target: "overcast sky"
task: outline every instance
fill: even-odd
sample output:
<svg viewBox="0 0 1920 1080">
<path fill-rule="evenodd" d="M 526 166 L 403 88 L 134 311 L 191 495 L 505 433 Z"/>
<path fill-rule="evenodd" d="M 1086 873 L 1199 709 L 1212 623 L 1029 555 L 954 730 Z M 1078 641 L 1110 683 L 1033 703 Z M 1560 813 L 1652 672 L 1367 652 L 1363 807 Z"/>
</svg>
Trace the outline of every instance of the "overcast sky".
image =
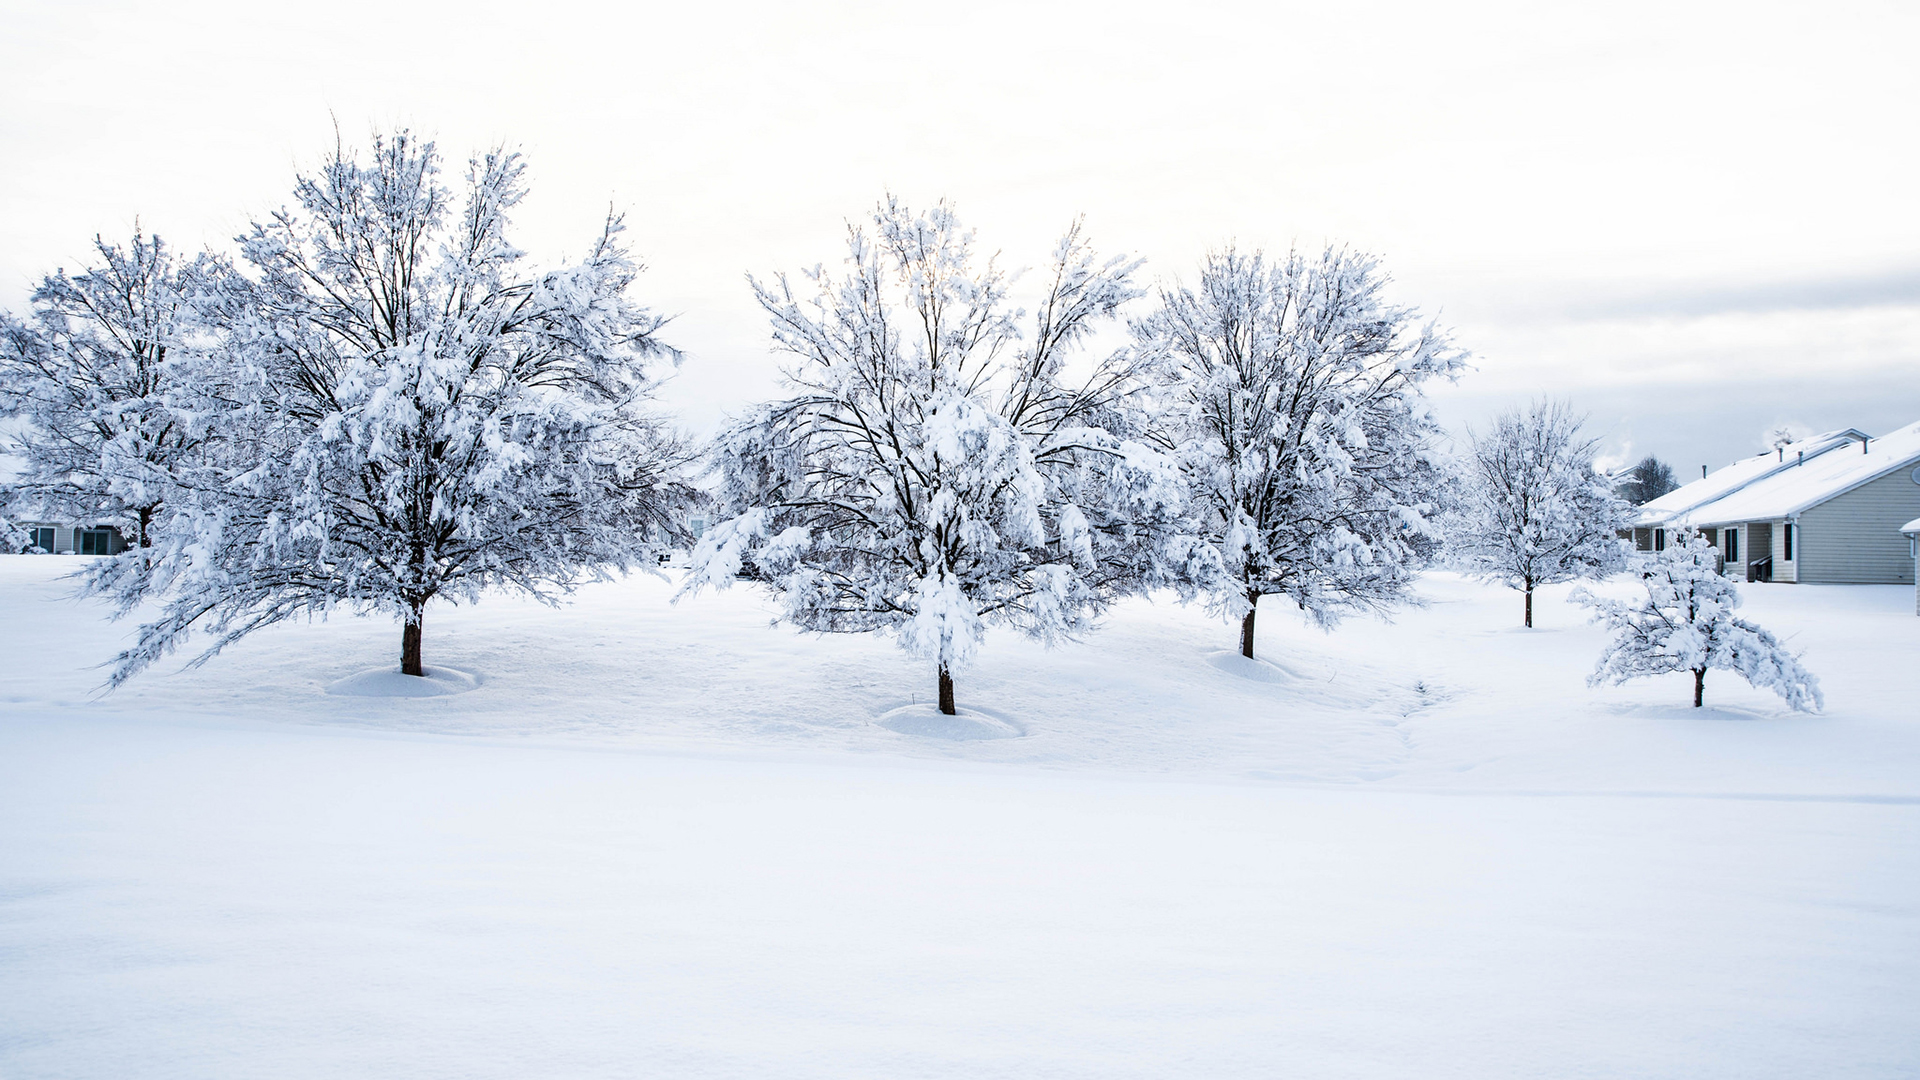
<svg viewBox="0 0 1920 1080">
<path fill-rule="evenodd" d="M 0 0 L 8 46 L 0 84 L 0 305 L 19 312 L 39 275 L 84 264 L 94 233 L 124 240 L 136 221 L 181 248 L 217 247 L 290 196 L 292 177 L 332 145 L 335 119 L 350 143 L 400 125 L 437 139 L 454 168 L 473 150 L 502 141 L 526 151 L 533 184 L 516 239 L 543 264 L 582 252 L 609 203 L 625 210 L 648 270 L 636 290 L 651 306 L 678 313 L 669 336 L 690 354 L 671 396 L 696 428 L 775 389 L 776 364 L 743 277 L 838 259 L 844 226 L 889 189 L 916 207 L 946 196 L 1009 265 L 1037 263 L 1076 213 L 1102 250 L 1141 254 L 1155 278 L 1189 277 L 1208 247 L 1347 244 L 1379 255 L 1396 280 L 1396 299 L 1442 318 L 1478 369 L 1437 396 L 1443 417 L 1460 426 L 1539 394 L 1569 398 L 1615 454 L 1660 454 L 1684 476 L 1754 451 L 1770 425 L 1886 431 L 1920 419 L 1920 3 L 1567 5 L 1515 4 L 719 4 L 127 3 Z"/>
</svg>

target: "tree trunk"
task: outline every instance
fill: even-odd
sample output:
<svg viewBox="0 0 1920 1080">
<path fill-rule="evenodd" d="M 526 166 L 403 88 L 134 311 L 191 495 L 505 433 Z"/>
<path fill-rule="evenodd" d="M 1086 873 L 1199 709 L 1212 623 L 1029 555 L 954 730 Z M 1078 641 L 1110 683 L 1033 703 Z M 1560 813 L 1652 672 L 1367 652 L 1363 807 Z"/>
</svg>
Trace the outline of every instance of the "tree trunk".
<svg viewBox="0 0 1920 1080">
<path fill-rule="evenodd" d="M 1533 586 L 1529 584 L 1525 587 L 1524 596 L 1524 624 L 1526 628 L 1533 628 Z"/>
<path fill-rule="evenodd" d="M 1250 659 L 1254 658 L 1254 648 L 1255 618 L 1257 610 L 1258 593 L 1250 596 L 1250 605 L 1242 620 L 1241 637 L 1241 652 L 1244 657 Z"/>
<path fill-rule="evenodd" d="M 1705 667 L 1692 670 L 1695 676 L 1694 700 L 1693 705 L 1698 708 L 1703 706 Z"/>
<path fill-rule="evenodd" d="M 143 549 L 152 547 L 151 529 L 154 507 L 143 507 L 139 509 L 138 546 Z"/>
<path fill-rule="evenodd" d="M 938 669 L 938 685 L 939 709 L 942 714 L 952 716 L 957 714 L 953 680 L 947 667 L 943 663 Z"/>
<path fill-rule="evenodd" d="M 424 677 L 422 661 L 422 603 L 413 603 L 403 625 L 403 636 L 401 662 L 401 673 L 407 675 Z"/>
</svg>

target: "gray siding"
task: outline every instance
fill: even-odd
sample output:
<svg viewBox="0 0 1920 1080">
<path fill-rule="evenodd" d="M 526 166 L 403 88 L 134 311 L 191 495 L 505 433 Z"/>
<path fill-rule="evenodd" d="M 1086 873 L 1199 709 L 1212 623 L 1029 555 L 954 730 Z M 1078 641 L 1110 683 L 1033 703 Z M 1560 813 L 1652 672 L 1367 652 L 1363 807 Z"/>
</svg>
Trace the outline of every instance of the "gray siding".
<svg viewBox="0 0 1920 1080">
<path fill-rule="evenodd" d="M 1789 523 L 1781 519 L 1771 521 L 1771 556 L 1773 560 L 1773 582 L 1794 583 L 1799 581 L 1799 549 L 1802 538 L 1796 526 L 1794 539 L 1795 555 L 1794 560 L 1787 560 L 1785 552 L 1787 527 Z"/>
<path fill-rule="evenodd" d="M 19 525 L 21 531 L 30 535 L 33 531 L 50 528 L 54 531 L 54 544 L 50 551 L 54 554 L 73 554 L 79 551 L 81 546 L 80 533 L 86 526 L 37 522 L 26 522 Z M 129 547 L 125 539 L 115 531 L 111 537 L 109 554 L 117 554 Z"/>
<path fill-rule="evenodd" d="M 1920 459 L 1916 459 L 1872 481 L 1800 514 L 1800 535 L 1796 538 L 1798 581 L 1816 583 L 1914 583 L 1915 564 L 1906 538 L 1897 529 L 1920 515 L 1920 486 L 1910 476 Z"/>
<path fill-rule="evenodd" d="M 54 533 L 54 543 L 50 551 L 55 554 L 72 553 L 75 549 L 76 528 L 72 526 L 43 522 L 30 522 L 21 524 L 22 531 L 30 536 L 40 530 L 51 528 Z"/>
</svg>

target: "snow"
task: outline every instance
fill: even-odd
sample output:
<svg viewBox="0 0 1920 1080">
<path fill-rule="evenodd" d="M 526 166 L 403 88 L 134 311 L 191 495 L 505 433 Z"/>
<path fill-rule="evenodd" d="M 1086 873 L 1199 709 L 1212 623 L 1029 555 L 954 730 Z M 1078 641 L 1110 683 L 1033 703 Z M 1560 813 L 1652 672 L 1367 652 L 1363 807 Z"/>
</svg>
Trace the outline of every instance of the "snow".
<svg viewBox="0 0 1920 1080">
<path fill-rule="evenodd" d="M 1739 584 L 1744 611 L 1799 651 L 1828 694 L 1822 715 L 1795 714 L 1770 693 L 1723 678 L 1695 711 L 1686 674 L 1585 689 L 1605 637 L 1555 586 L 1536 594 L 1536 630 L 1513 628 L 1512 593 L 1438 573 L 1419 581 L 1424 608 L 1324 634 L 1278 607 L 1262 617 L 1262 661 L 1238 662 L 1235 627 L 1173 603 L 1123 602 L 1085 639 L 1046 651 L 1016 634 L 992 633 L 959 694 L 963 718 L 1018 727 L 1020 738 L 952 739 L 882 724 L 928 715 L 926 668 L 874 635 L 812 635 L 769 624 L 776 605 L 744 587 L 670 605 L 675 582 L 642 577 L 584 588 L 570 608 L 499 596 L 428 610 L 425 662 L 476 676 L 465 694 L 417 698 L 341 696 L 328 687 L 397 659 L 394 623 L 355 617 L 269 627 L 194 671 L 163 665 L 105 697 L 94 691 L 128 627 L 102 624 L 99 605 L 64 599 L 72 558 L 0 558 L 0 971 L 0 1077 L 389 1077 L 1254 1077 L 1897 1077 L 1920 1068 L 1920 667 L 1907 587 Z M 1640 586 L 1618 578 L 1591 588 L 1624 599 Z"/>
<path fill-rule="evenodd" d="M 1021 737 L 1026 733 L 1023 727 L 1007 719 L 976 709 L 959 709 L 951 716 L 941 713 L 935 702 L 909 705 L 886 712 L 875 722 L 880 726 L 904 735 L 936 739 L 964 741 Z"/>
<path fill-rule="evenodd" d="M 370 697 L 427 697 L 465 693 L 479 685 L 479 678 L 473 674 L 443 667 L 423 668 L 423 677 L 404 675 L 396 666 L 374 668 L 337 680 L 325 687 L 328 694 Z"/>
</svg>

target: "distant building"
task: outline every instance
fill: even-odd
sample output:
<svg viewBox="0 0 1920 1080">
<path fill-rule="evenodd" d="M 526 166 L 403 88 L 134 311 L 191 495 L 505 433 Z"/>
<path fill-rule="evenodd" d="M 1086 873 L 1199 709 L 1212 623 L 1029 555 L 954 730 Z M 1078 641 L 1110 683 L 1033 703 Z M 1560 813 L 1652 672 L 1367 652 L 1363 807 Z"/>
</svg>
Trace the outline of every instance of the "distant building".
<svg viewBox="0 0 1920 1080">
<path fill-rule="evenodd" d="M 1644 505 L 1635 521 L 1634 541 L 1641 550 L 1663 550 L 1668 531 L 1683 527 L 1697 529 L 1720 549 L 1726 572 L 1754 581 L 1866 584 L 1914 583 L 1916 565 L 1901 523 L 1920 517 L 1920 422 L 1876 439 L 1854 428 L 1821 434 L 1727 466 Z"/>
<path fill-rule="evenodd" d="M 114 526 L 99 526 L 43 521 L 20 522 L 19 527 L 26 538 L 21 551 L 60 554 L 111 555 L 125 550 L 129 546 Z"/>
</svg>

